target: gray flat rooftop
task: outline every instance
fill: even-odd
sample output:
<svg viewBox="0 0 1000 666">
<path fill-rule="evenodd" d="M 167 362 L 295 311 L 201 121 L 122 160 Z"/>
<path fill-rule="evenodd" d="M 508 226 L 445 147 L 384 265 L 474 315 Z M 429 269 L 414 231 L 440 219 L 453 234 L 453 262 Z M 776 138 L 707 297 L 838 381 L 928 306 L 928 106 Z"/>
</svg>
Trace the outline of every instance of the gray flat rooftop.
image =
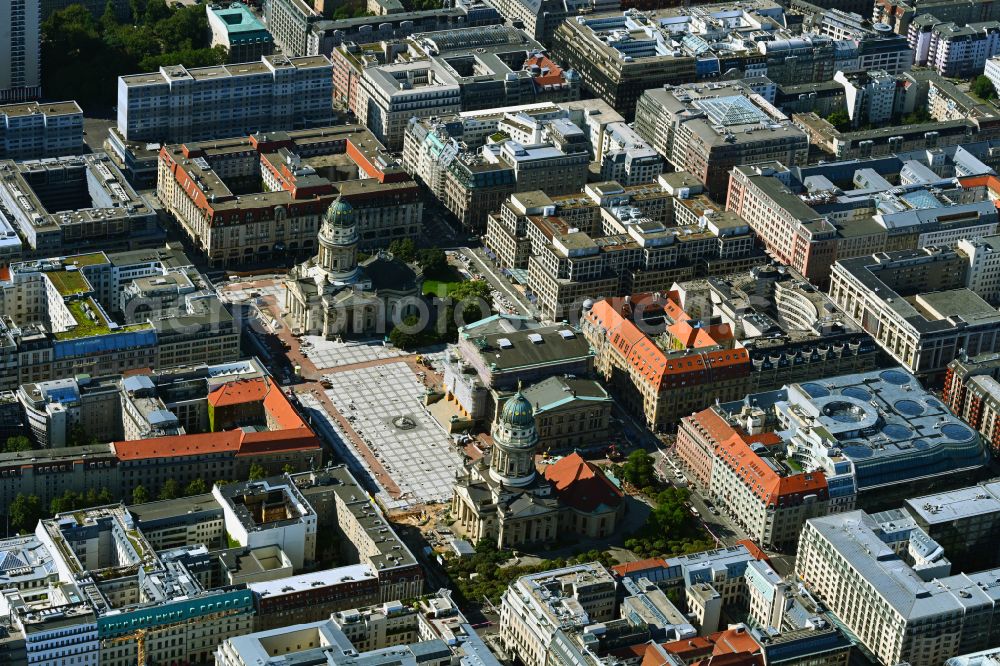
<svg viewBox="0 0 1000 666">
<path fill-rule="evenodd" d="M 1000 512 L 1000 481 L 991 482 L 944 492 L 912 498 L 906 500 L 906 510 L 928 525 L 946 523 L 972 517 Z"/>
</svg>

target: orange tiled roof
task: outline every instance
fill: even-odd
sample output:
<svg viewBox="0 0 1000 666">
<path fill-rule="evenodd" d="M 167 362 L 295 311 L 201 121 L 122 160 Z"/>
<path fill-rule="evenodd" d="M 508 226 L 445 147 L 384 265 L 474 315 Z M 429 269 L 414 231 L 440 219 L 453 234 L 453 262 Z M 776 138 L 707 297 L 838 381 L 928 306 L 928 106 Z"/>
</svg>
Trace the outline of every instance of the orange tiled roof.
<svg viewBox="0 0 1000 666">
<path fill-rule="evenodd" d="M 563 502 L 583 512 L 592 512 L 603 504 L 609 507 L 616 507 L 623 501 L 623 493 L 609 481 L 603 471 L 574 452 L 555 463 L 546 467 L 544 477 L 554 485 L 556 493 Z"/>
<path fill-rule="evenodd" d="M 968 189 L 980 187 L 984 187 L 991 191 L 997 198 L 994 201 L 995 207 L 1000 208 L 1000 177 L 988 175 L 964 177 L 966 178 L 959 178 L 959 182 L 964 188 Z"/>
<path fill-rule="evenodd" d="M 747 630 L 745 626 L 738 626 L 720 632 L 716 635 L 713 655 L 718 655 L 730 653 L 756 653 L 760 651 L 760 646 L 753 637 Z"/>
<path fill-rule="evenodd" d="M 689 354 L 668 354 L 658 346 L 625 314 L 644 306 L 654 298 L 651 294 L 641 294 L 632 298 L 628 305 L 621 299 L 605 299 L 595 304 L 586 315 L 592 324 L 603 328 L 610 342 L 641 379 L 658 390 L 714 381 L 717 373 L 749 372 L 750 360 L 746 349 L 723 349 L 711 351 L 696 351 Z M 668 292 L 663 307 L 664 311 L 684 314 L 684 318 L 688 318 L 676 303 L 676 292 Z"/>
<path fill-rule="evenodd" d="M 711 408 L 707 408 L 687 418 L 705 430 L 709 439 L 715 443 L 719 443 L 728 439 L 736 433 L 742 433 L 742 431 L 734 427 L 729 423 L 717 412 Z"/>
<path fill-rule="evenodd" d="M 532 79 L 536 86 L 554 85 L 563 83 L 563 70 L 554 62 L 544 55 L 538 54 L 527 59 L 524 63 L 522 69 L 526 69 L 536 64 L 539 68 L 550 70 L 546 73 L 535 77 Z"/>
<path fill-rule="evenodd" d="M 736 541 L 736 545 L 743 545 L 756 560 L 766 562 L 770 562 L 769 557 L 756 543 L 749 539 L 744 539 Z"/>
<path fill-rule="evenodd" d="M 272 452 L 283 452 L 299 450 L 320 449 L 320 440 L 310 429 L 304 427 L 290 430 L 248 432 L 238 429 L 214 433 L 191 434 L 118 442 L 112 443 L 118 460 L 133 460 L 178 457 L 195 456 L 213 453 L 230 452 L 238 456 L 254 455 Z"/>
<path fill-rule="evenodd" d="M 269 416 L 272 418 L 281 429 L 292 429 L 306 426 L 301 417 L 289 401 L 283 392 L 276 387 L 273 387 L 264 398 L 264 407 Z"/>
<path fill-rule="evenodd" d="M 215 408 L 262 401 L 268 394 L 271 388 L 270 383 L 264 377 L 251 379 L 244 379 L 228 382 L 217 388 L 207 396 L 207 401 Z"/>
<path fill-rule="evenodd" d="M 112 445 L 119 460 L 133 460 L 151 458 L 161 458 L 202 455 L 227 451 L 238 451 L 243 431 L 233 430 L 223 432 L 179 435 L 128 441 L 116 442 Z"/>
<path fill-rule="evenodd" d="M 824 474 L 820 471 L 781 476 L 762 461 L 759 455 L 751 449 L 750 444 L 756 440 L 767 445 L 777 443 L 777 436 L 771 433 L 746 439 L 737 432 L 716 446 L 716 458 L 731 469 L 757 497 L 769 505 L 776 506 L 780 498 L 795 498 L 807 494 L 815 494 L 826 498 L 828 490 Z"/>
<path fill-rule="evenodd" d="M 236 455 L 238 456 L 255 455 L 272 452 L 284 452 L 296 450 L 320 449 L 320 440 L 309 428 L 303 427 L 289 430 L 249 432 L 243 434 L 241 444 Z"/>
<path fill-rule="evenodd" d="M 665 566 L 665 562 L 663 558 L 647 558 L 647 559 L 624 563 L 612 566 L 612 572 L 619 577 L 623 577 L 633 573 L 651 569 L 657 569 Z"/>
<path fill-rule="evenodd" d="M 732 331 L 729 325 L 724 323 L 707 326 L 702 326 L 699 322 L 686 319 L 680 319 L 668 327 L 669 333 L 685 347 L 689 349 L 694 348 L 707 347 L 720 345 L 733 339 Z"/>
</svg>

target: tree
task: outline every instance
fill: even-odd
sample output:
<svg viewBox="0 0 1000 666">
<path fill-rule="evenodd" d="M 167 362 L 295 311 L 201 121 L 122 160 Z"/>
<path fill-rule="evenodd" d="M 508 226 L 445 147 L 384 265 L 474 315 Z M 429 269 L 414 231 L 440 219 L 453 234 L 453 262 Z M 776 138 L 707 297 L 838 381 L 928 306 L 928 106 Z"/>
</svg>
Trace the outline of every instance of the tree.
<svg viewBox="0 0 1000 666">
<path fill-rule="evenodd" d="M 158 499 L 163 500 L 170 500 L 178 497 L 179 489 L 179 484 L 175 479 L 171 478 L 166 481 L 161 488 Z"/>
<path fill-rule="evenodd" d="M 972 83 L 970 87 L 971 92 L 978 97 L 985 100 L 989 100 L 997 97 L 997 92 L 994 85 L 990 79 L 984 75 L 979 75 Z"/>
<path fill-rule="evenodd" d="M 415 244 L 412 239 L 407 238 L 392 241 L 389 246 L 389 252 L 396 258 L 405 262 L 413 262 L 417 255 Z"/>
<path fill-rule="evenodd" d="M 296 471 L 294 467 L 291 464 L 287 463 L 282 467 L 282 473 L 285 474 L 294 474 Z"/>
<path fill-rule="evenodd" d="M 29 451 L 33 448 L 30 440 L 24 436 L 12 436 L 7 439 L 4 448 L 4 452 L 11 453 L 23 451 Z"/>
<path fill-rule="evenodd" d="M 447 261 L 447 256 L 445 252 L 439 248 L 421 249 L 417 254 L 417 260 L 423 271 L 424 276 L 429 278 L 434 277 L 438 277 L 447 275 L 450 267 Z"/>
<path fill-rule="evenodd" d="M 654 486 L 656 482 L 654 467 L 653 457 L 644 450 L 637 450 L 630 453 L 628 457 L 622 466 L 622 473 L 625 480 L 632 485 L 640 489 Z"/>
<path fill-rule="evenodd" d="M 397 348 L 411 351 L 425 344 L 427 339 L 427 331 L 414 330 L 418 325 L 420 320 L 416 315 L 412 315 L 401 322 L 401 325 L 394 327 L 388 336 L 391 343 Z"/>
<path fill-rule="evenodd" d="M 143 485 L 138 485 L 133 489 L 132 496 L 132 504 L 143 504 L 149 502 L 150 498 L 148 490 Z"/>
<path fill-rule="evenodd" d="M 254 463 L 250 466 L 248 478 L 251 481 L 255 481 L 263 479 L 267 474 L 265 468 L 261 465 L 257 463 Z"/>
<path fill-rule="evenodd" d="M 851 120 L 846 110 L 838 109 L 828 115 L 826 119 L 829 123 L 839 130 L 850 128 Z"/>
<path fill-rule="evenodd" d="M 455 287 L 450 290 L 449 295 L 453 302 L 448 318 L 449 326 L 453 329 L 457 329 L 456 317 L 454 313 L 454 308 L 462 307 L 460 318 L 463 323 L 472 323 L 490 315 L 492 311 L 492 301 L 491 288 L 485 280 L 472 280 L 458 283 Z M 457 331 L 453 330 L 450 337 L 456 335 Z"/>
<path fill-rule="evenodd" d="M 51 500 L 49 508 L 50 514 L 54 515 L 65 512 L 74 510 L 80 507 L 83 503 L 82 498 L 79 494 L 71 490 L 66 490 L 61 497 L 55 497 Z"/>
<path fill-rule="evenodd" d="M 189 496 L 203 494 L 208 492 L 208 488 L 206 483 L 203 479 L 199 478 L 191 481 L 185 489 L 184 495 Z"/>
<path fill-rule="evenodd" d="M 21 533 L 33 531 L 37 523 L 42 517 L 42 512 L 40 498 L 36 495 L 26 495 L 19 493 L 11 504 L 8 513 L 11 528 L 15 531 Z"/>
</svg>

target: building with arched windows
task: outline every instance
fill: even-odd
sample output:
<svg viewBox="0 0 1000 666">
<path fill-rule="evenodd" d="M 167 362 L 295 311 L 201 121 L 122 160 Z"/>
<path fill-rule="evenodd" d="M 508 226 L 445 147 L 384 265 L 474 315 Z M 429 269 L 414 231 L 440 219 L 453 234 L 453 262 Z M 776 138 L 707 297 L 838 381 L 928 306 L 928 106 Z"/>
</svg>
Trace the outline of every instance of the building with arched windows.
<svg viewBox="0 0 1000 666">
<path fill-rule="evenodd" d="M 599 539 L 613 533 L 624 514 L 626 505 L 623 492 L 607 478 L 601 469 L 574 453 L 548 466 L 542 475 L 536 468 L 535 460 L 538 438 L 535 415 L 530 402 L 519 390 L 504 406 L 492 430 L 494 445 L 490 454 L 466 467 L 466 475 L 456 481 L 451 510 L 457 520 L 454 527 L 474 543 L 487 538 L 503 549 L 523 544 L 555 541 L 561 534 L 570 533 Z"/>
<path fill-rule="evenodd" d="M 352 206 L 338 197 L 324 214 L 318 236 L 318 255 L 293 269 L 287 282 L 285 306 L 293 331 L 327 337 L 384 333 L 417 311 L 422 285 L 422 276 L 419 271 L 386 253 L 380 252 L 360 262 L 356 258 L 359 238 Z"/>
</svg>

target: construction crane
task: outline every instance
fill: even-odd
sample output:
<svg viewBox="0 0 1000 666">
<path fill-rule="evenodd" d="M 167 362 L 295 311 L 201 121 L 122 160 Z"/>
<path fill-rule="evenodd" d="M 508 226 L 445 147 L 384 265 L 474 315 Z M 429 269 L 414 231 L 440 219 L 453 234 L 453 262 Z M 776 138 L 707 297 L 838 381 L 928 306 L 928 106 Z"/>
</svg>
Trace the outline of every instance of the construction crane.
<svg viewBox="0 0 1000 666">
<path fill-rule="evenodd" d="M 115 645 L 134 641 L 137 647 L 136 662 L 137 666 L 148 666 L 148 661 L 146 653 L 146 639 L 148 631 L 163 631 L 181 625 L 210 621 L 240 613 L 241 609 L 229 609 L 202 616 L 151 627 L 138 629 L 126 634 L 112 638 L 106 639 L 110 645 Z"/>
</svg>

